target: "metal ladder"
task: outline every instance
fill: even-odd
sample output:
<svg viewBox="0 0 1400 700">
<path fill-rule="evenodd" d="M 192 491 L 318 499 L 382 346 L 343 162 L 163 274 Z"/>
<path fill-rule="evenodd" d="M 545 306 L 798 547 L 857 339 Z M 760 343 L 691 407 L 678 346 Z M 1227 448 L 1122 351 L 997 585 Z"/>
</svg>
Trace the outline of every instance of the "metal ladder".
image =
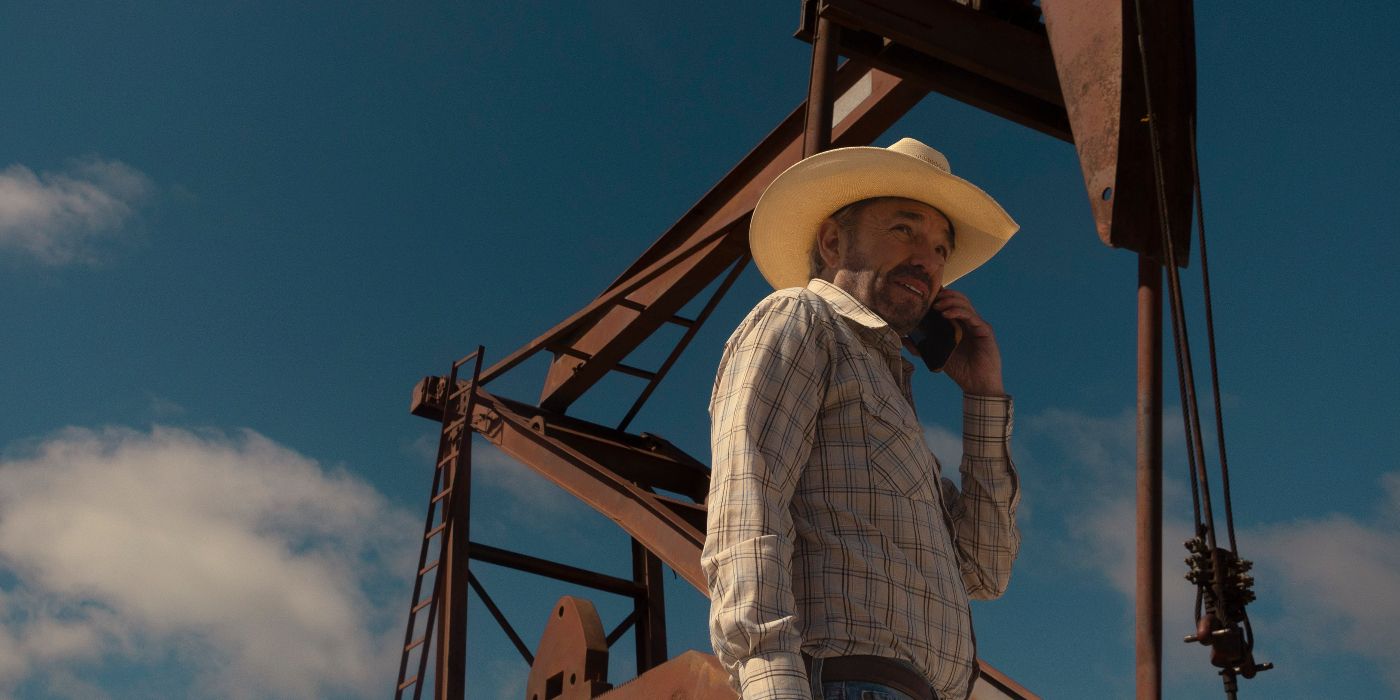
<svg viewBox="0 0 1400 700">
<path fill-rule="evenodd" d="M 457 503 L 453 494 L 459 476 L 470 478 L 471 436 L 470 420 L 476 401 L 476 389 L 481 372 L 484 347 L 478 346 L 477 350 L 453 363 L 445 386 L 440 437 L 427 512 L 396 684 L 395 700 L 402 700 L 407 689 L 412 687 L 414 700 L 421 698 L 428 657 L 443 585 L 438 568 L 447 553 L 446 544 L 459 505 L 464 517 L 469 509 L 469 481 L 463 482 L 466 487 L 462 494 L 467 500 Z M 461 367 L 474 361 L 471 383 L 459 387 L 458 378 Z M 418 614 L 426 609 L 427 617 L 422 635 L 415 639 L 413 635 Z M 465 516 L 458 531 L 450 534 L 464 538 L 468 537 Z M 410 677 L 406 677 L 415 650 L 417 650 L 416 672 Z M 427 598 L 421 599 L 425 580 L 431 574 L 432 580 Z M 430 562 L 427 557 L 436 539 L 437 557 Z M 468 563 L 464 560 L 453 565 L 465 567 Z"/>
</svg>

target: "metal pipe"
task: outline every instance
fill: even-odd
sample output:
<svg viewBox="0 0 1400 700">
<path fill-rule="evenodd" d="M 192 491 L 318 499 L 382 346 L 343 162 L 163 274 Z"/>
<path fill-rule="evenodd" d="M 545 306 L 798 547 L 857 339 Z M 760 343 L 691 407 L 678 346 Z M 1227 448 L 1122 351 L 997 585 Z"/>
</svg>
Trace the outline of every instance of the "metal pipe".
<svg viewBox="0 0 1400 700">
<path fill-rule="evenodd" d="M 454 438 L 456 455 L 445 476 L 450 494 L 443 502 L 444 549 L 437 574 L 442 598 L 437 611 L 439 615 L 435 695 L 440 700 L 461 700 L 466 695 L 466 649 L 469 576 L 472 429 L 469 422 L 474 411 L 485 350 L 479 345 L 477 351 L 454 363 L 448 384 L 449 392 L 455 391 L 459 369 L 468 362 L 474 362 L 471 386 L 457 399 L 448 393 L 449 412 L 460 403 L 461 416 L 466 418 Z"/>
<path fill-rule="evenodd" d="M 637 670 L 639 675 L 667 660 L 664 587 L 661 560 L 634 538 L 632 542 L 633 572 L 634 581 L 645 590 L 645 594 L 634 599 L 634 611 L 636 615 L 635 636 L 637 656 Z"/>
<path fill-rule="evenodd" d="M 816 35 L 814 39 L 808 98 L 806 105 L 803 157 L 807 157 L 830 148 L 831 142 L 833 108 L 839 26 L 824 17 L 819 17 L 816 26 Z"/>
<path fill-rule="evenodd" d="M 1136 556 L 1137 585 L 1136 606 L 1136 684 L 1138 700 L 1157 700 L 1161 698 L 1162 581 L 1162 273 L 1159 262 L 1145 255 L 1139 255 L 1138 269 L 1137 396 L 1137 449 L 1136 472 L 1137 513 L 1136 522 L 1137 541 Z"/>
<path fill-rule="evenodd" d="M 474 542 L 470 544 L 470 558 L 477 561 L 489 563 L 602 591 L 634 598 L 645 594 L 645 587 L 633 581 L 587 570 Z"/>
</svg>

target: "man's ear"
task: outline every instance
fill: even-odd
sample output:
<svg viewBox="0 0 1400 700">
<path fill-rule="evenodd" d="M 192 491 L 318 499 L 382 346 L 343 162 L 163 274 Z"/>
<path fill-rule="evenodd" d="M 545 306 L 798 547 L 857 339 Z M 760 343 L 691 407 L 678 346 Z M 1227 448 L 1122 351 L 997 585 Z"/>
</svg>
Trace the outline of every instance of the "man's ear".
<svg viewBox="0 0 1400 700">
<path fill-rule="evenodd" d="M 815 244 L 826 269 L 835 269 L 840 259 L 840 246 L 839 227 L 833 219 L 827 218 L 820 225 Z"/>
</svg>

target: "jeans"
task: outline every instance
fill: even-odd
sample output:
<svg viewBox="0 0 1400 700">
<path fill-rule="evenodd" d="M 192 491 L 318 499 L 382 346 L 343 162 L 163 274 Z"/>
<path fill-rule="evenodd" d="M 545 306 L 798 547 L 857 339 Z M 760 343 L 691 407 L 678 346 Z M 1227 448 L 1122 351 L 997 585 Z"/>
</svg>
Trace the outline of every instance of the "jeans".
<svg viewBox="0 0 1400 700">
<path fill-rule="evenodd" d="M 823 700 L 913 700 L 910 696 L 881 684 L 861 681 L 841 681 L 835 682 L 823 683 Z"/>
</svg>

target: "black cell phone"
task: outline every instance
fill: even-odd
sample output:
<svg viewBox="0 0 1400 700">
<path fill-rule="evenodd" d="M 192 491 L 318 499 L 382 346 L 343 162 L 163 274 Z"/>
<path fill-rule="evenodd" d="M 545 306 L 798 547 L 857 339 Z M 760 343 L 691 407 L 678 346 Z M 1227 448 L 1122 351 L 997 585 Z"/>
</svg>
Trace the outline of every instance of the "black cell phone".
<svg viewBox="0 0 1400 700">
<path fill-rule="evenodd" d="M 959 324 L 944 317 L 942 313 L 935 309 L 931 309 L 909 335 L 909 339 L 930 371 L 937 372 L 941 370 L 961 339 L 962 330 Z"/>
</svg>

